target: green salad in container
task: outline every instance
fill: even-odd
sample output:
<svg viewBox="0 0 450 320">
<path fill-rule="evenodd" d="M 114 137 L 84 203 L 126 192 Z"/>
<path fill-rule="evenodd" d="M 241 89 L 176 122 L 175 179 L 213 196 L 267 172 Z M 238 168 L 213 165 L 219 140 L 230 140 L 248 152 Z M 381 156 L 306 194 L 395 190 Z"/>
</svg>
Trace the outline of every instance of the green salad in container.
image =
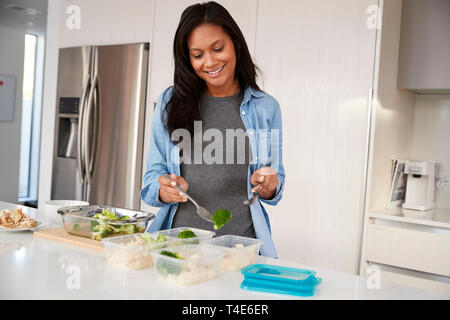
<svg viewBox="0 0 450 320">
<path fill-rule="evenodd" d="M 97 220 L 91 221 L 92 239 L 100 240 L 106 237 L 114 235 L 131 234 L 144 231 L 138 227 L 134 224 L 127 224 L 113 223 L 132 219 L 128 216 L 124 216 L 118 217 L 115 213 L 107 209 L 102 211 L 102 213 L 97 213 L 92 217 Z"/>
</svg>

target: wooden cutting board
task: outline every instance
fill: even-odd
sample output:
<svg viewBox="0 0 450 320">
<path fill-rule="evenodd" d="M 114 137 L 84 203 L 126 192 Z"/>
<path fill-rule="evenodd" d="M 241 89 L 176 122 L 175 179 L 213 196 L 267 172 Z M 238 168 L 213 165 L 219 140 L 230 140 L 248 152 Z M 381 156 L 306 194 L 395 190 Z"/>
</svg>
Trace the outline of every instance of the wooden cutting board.
<svg viewBox="0 0 450 320">
<path fill-rule="evenodd" d="M 80 247 L 100 251 L 104 251 L 104 246 L 102 242 L 95 240 L 79 236 L 72 235 L 67 233 L 63 226 L 56 228 L 52 228 L 40 230 L 34 232 L 34 236 L 47 239 L 61 242 Z"/>
</svg>

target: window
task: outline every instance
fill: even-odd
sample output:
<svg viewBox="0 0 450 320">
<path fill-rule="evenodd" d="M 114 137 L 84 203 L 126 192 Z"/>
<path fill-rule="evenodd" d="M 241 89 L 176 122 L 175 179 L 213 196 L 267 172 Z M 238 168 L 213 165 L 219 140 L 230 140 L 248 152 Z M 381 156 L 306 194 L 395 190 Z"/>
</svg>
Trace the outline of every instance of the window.
<svg viewBox="0 0 450 320">
<path fill-rule="evenodd" d="M 20 155 L 19 190 L 18 200 L 21 202 L 33 202 L 37 201 L 37 180 L 39 149 L 40 119 L 40 94 L 37 83 L 40 79 L 36 78 L 36 70 L 38 66 L 38 49 L 39 45 L 37 36 L 29 34 L 25 34 L 24 62 L 23 79 L 22 102 L 22 114 Z"/>
</svg>

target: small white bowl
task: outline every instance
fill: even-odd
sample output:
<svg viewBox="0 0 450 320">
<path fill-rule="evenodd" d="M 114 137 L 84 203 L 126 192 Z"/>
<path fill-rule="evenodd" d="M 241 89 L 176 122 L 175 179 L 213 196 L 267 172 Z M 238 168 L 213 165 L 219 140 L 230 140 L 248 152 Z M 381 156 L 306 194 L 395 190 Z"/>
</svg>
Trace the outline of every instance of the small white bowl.
<svg viewBox="0 0 450 320">
<path fill-rule="evenodd" d="M 89 205 L 89 203 L 84 201 L 72 200 L 51 200 L 44 203 L 45 215 L 49 222 L 55 224 L 61 224 L 62 226 L 62 220 L 61 216 L 57 213 L 57 210 L 62 207 L 71 206 L 78 206 Z"/>
</svg>

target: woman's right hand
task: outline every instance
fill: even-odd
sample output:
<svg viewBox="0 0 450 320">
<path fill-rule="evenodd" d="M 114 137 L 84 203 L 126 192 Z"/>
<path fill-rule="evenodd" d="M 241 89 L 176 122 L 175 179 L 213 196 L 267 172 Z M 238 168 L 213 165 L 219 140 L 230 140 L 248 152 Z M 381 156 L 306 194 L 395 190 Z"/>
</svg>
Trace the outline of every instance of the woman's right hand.
<svg viewBox="0 0 450 320">
<path fill-rule="evenodd" d="M 173 186 L 178 185 L 183 191 L 187 192 L 189 186 L 187 182 L 184 178 L 180 176 L 176 176 L 175 174 L 171 174 L 169 178 L 163 175 L 158 178 L 158 181 L 160 185 L 159 196 L 160 200 L 165 203 L 180 202 L 186 202 L 188 199 L 180 192 Z"/>
</svg>

